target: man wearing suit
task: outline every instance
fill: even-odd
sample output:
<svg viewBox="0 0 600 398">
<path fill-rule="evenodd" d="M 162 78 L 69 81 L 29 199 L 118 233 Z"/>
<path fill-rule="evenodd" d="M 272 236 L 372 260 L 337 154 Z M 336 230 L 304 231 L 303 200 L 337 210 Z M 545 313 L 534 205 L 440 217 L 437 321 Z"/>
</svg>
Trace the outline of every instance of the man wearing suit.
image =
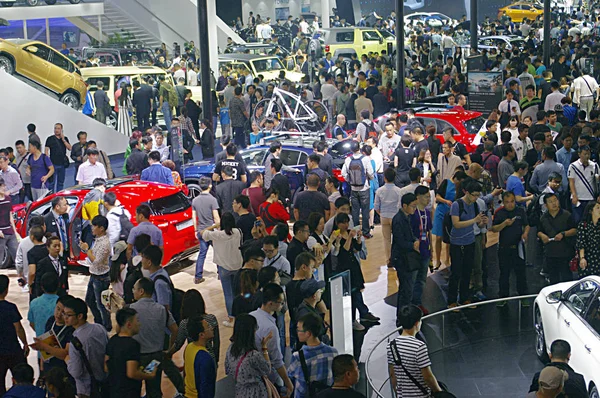
<svg viewBox="0 0 600 398">
<path fill-rule="evenodd" d="M 136 109 L 136 115 L 138 127 L 141 131 L 144 131 L 150 127 L 150 115 L 152 108 L 152 102 L 153 92 L 151 87 L 146 84 L 140 85 L 140 81 L 134 80 L 133 83 L 134 90 L 133 97 L 133 104 Z"/>
<path fill-rule="evenodd" d="M 69 254 L 70 245 L 68 233 L 69 229 L 69 216 L 68 214 L 70 207 L 65 197 L 57 196 L 51 202 L 52 210 L 44 216 L 46 228 L 46 233 L 57 237 L 61 240 L 63 257 L 67 258 Z"/>
<path fill-rule="evenodd" d="M 148 160 L 149 166 L 142 170 L 140 180 L 143 181 L 148 181 L 170 185 L 174 185 L 174 182 L 171 170 L 164 166 L 160 162 L 161 154 L 157 151 L 153 151 L 148 154 Z"/>
<path fill-rule="evenodd" d="M 111 107 L 110 106 L 110 101 L 105 91 L 103 90 L 104 84 L 101 80 L 96 83 L 98 89 L 93 93 L 94 102 L 96 109 L 96 113 L 95 117 L 98 122 L 105 124 L 107 118 L 110 114 Z"/>
</svg>

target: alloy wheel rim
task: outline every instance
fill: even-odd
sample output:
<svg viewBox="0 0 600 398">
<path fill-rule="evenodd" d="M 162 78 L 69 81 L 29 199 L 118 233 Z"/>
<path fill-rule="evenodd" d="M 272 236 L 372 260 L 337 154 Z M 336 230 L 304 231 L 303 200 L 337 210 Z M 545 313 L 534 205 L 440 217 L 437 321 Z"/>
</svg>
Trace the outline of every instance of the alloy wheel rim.
<svg viewBox="0 0 600 398">
<path fill-rule="evenodd" d="M 200 190 L 194 186 L 192 185 L 193 186 L 188 186 L 189 194 L 189 198 L 192 199 L 196 198 L 200 193 Z"/>
<path fill-rule="evenodd" d="M 537 338 L 536 339 L 536 350 L 537 354 L 541 356 L 542 355 L 544 354 L 544 347 L 545 341 L 544 336 L 543 325 L 540 318 L 539 309 L 536 313 L 535 329 Z"/>
<path fill-rule="evenodd" d="M 0 60 L 0 70 L 2 70 L 8 73 L 10 73 L 12 69 L 12 68 L 9 61 L 7 59 L 3 58 L 1 59 Z"/>
</svg>

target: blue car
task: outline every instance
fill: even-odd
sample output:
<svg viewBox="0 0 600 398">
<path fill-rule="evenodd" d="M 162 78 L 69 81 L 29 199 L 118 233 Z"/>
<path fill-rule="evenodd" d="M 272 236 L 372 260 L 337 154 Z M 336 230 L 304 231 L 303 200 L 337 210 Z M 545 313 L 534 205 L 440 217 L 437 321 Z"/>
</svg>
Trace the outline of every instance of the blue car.
<svg viewBox="0 0 600 398">
<path fill-rule="evenodd" d="M 289 181 L 293 200 L 295 192 L 299 189 L 303 187 L 305 176 L 305 169 L 308 157 L 313 152 L 312 145 L 287 145 L 283 142 L 280 158 L 284 165 L 297 169 L 300 173 L 288 172 L 282 170 L 282 174 L 286 175 Z M 183 182 L 188 186 L 190 198 L 193 198 L 201 192 L 198 182 L 201 177 L 207 177 L 212 178 L 215 167 L 214 163 L 207 161 L 190 162 L 183 167 Z M 252 145 L 247 148 L 239 151 L 246 165 L 248 173 L 257 170 L 264 173 L 264 162 L 269 153 L 269 145 Z"/>
</svg>

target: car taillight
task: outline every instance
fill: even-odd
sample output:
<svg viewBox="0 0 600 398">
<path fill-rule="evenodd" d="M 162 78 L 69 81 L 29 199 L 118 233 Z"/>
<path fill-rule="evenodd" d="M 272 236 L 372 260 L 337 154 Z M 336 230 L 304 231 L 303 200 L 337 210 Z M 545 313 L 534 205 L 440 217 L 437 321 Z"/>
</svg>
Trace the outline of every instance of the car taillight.
<svg viewBox="0 0 600 398">
<path fill-rule="evenodd" d="M 325 52 L 329 52 L 330 51 L 330 47 L 331 46 L 327 45 L 325 47 Z"/>
</svg>

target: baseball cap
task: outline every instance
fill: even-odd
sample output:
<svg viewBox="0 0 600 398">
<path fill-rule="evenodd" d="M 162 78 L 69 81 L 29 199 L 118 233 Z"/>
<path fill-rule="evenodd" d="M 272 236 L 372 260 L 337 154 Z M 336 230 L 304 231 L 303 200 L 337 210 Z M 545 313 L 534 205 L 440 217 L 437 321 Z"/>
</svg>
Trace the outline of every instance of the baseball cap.
<svg viewBox="0 0 600 398">
<path fill-rule="evenodd" d="M 326 285 L 324 281 L 318 281 L 313 278 L 301 282 L 300 289 L 300 293 L 303 298 L 307 298 L 313 296 L 319 289 L 324 289 Z"/>
<path fill-rule="evenodd" d="M 113 261 L 117 261 L 122 252 L 124 252 L 127 248 L 127 243 L 123 241 L 119 241 L 114 245 L 113 250 L 113 255 L 111 256 L 111 260 Z"/>
<path fill-rule="evenodd" d="M 568 376 L 566 372 L 554 366 L 546 366 L 541 372 L 539 378 L 539 385 L 541 388 L 553 390 L 558 389 L 562 385 L 568 380 Z"/>
</svg>

